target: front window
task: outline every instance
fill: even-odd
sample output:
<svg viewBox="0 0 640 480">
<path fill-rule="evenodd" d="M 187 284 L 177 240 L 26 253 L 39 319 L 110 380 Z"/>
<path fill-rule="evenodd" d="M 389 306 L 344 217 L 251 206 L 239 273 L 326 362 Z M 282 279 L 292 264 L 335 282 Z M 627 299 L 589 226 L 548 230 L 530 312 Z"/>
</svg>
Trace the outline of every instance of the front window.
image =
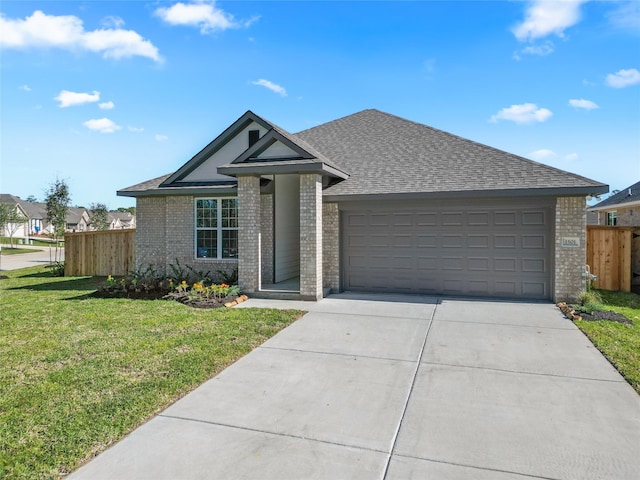
<svg viewBox="0 0 640 480">
<path fill-rule="evenodd" d="M 616 226 L 617 224 L 617 212 L 613 211 L 615 212 L 607 212 L 607 221 L 606 225 L 611 226 Z"/>
<path fill-rule="evenodd" d="M 196 200 L 195 212 L 196 236 L 196 258 L 225 259 L 236 259 L 238 252 L 238 225 L 237 198 L 204 198 Z"/>
</svg>

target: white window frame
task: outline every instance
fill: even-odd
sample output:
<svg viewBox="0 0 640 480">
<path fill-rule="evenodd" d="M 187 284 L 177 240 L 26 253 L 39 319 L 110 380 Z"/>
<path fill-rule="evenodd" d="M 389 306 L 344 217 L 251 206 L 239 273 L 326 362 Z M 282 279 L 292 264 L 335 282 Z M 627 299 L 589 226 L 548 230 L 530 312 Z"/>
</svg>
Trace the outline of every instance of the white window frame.
<svg viewBox="0 0 640 480">
<path fill-rule="evenodd" d="M 617 226 L 617 211 L 610 211 L 606 212 L 606 225 L 609 226 Z"/>
<path fill-rule="evenodd" d="M 199 197 L 195 198 L 193 207 L 194 223 L 194 259 L 200 260 L 238 261 L 238 257 L 223 258 L 223 231 L 238 231 L 239 227 L 222 227 L 222 200 L 236 200 L 236 209 L 237 207 L 237 197 L 226 197 Z M 198 227 L 198 200 L 216 200 L 216 227 Z M 217 251 L 215 257 L 204 257 L 198 256 L 198 231 L 215 231 L 217 240 Z"/>
</svg>

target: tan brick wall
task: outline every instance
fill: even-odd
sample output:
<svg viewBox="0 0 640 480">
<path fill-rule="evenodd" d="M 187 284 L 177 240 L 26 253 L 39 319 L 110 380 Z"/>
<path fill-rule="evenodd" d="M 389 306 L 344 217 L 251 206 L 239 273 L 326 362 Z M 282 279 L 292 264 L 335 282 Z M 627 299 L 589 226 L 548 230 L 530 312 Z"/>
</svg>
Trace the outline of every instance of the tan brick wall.
<svg viewBox="0 0 640 480">
<path fill-rule="evenodd" d="M 585 289 L 586 284 L 584 275 L 586 260 L 586 199 L 583 195 L 576 197 L 558 197 L 556 205 L 555 232 L 555 282 L 554 301 L 573 301 L 581 291 Z M 579 247 L 572 247 L 562 246 L 562 237 L 577 237 L 579 241 Z"/>
<path fill-rule="evenodd" d="M 260 201 L 261 205 L 261 266 L 262 284 L 268 284 L 273 283 L 274 279 L 274 235 L 273 220 L 274 216 L 273 207 L 273 195 L 261 195 Z"/>
<path fill-rule="evenodd" d="M 136 233 L 136 257 L 135 262 L 136 268 L 145 268 L 148 266 L 152 266 L 162 274 L 166 273 L 166 256 L 165 229 L 166 221 L 165 217 L 166 201 L 166 197 L 157 197 L 141 197 L 137 198 L 136 203 L 137 226 Z"/>
<path fill-rule="evenodd" d="M 259 290 L 261 277 L 260 267 L 261 239 L 260 241 L 261 217 L 260 178 L 253 176 L 238 176 L 238 180 L 239 238 L 239 258 L 238 263 L 239 285 L 244 292 L 251 293 Z"/>
<path fill-rule="evenodd" d="M 195 255 L 195 239 L 194 210 L 195 198 L 191 196 L 172 196 L 168 197 L 138 197 L 136 209 L 138 218 L 136 233 L 136 266 L 143 268 L 152 265 L 161 274 L 171 275 L 173 271 L 170 265 L 181 266 L 183 270 L 189 265 L 197 272 L 209 273 L 212 279 L 220 281 L 218 270 L 229 272 L 237 268 L 237 260 L 225 260 L 197 259 Z"/>
<path fill-rule="evenodd" d="M 626 207 L 616 208 L 617 216 L 617 226 L 640 226 L 640 206 L 633 206 L 631 207 Z M 598 211 L 599 219 L 598 225 L 607 226 L 607 211 Z"/>
<path fill-rule="evenodd" d="M 320 174 L 300 174 L 300 293 L 303 297 L 311 299 L 322 299 L 322 242 L 323 238 L 322 225 L 323 221 L 322 188 L 322 178 Z"/>
<path fill-rule="evenodd" d="M 323 203 L 323 210 L 322 252 L 323 264 L 323 286 L 330 289 L 334 292 L 340 292 L 340 276 L 339 272 L 340 264 L 340 247 L 339 224 L 339 211 L 337 203 Z"/>
</svg>

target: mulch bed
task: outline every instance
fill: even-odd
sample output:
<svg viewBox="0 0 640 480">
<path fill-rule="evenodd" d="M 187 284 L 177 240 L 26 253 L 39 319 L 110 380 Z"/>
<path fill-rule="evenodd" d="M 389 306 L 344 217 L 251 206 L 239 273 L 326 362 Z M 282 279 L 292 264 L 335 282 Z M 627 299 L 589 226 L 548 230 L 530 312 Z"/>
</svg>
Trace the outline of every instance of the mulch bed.
<svg viewBox="0 0 640 480">
<path fill-rule="evenodd" d="M 588 312 L 579 310 L 575 310 L 572 306 L 565 303 L 556 304 L 564 314 L 571 320 L 598 321 L 604 320 L 608 321 L 612 321 L 624 324 L 633 324 L 632 321 L 622 314 L 612 311 L 601 311 L 603 310 Z"/>
<path fill-rule="evenodd" d="M 138 291 L 134 290 L 98 290 L 92 296 L 99 298 L 123 298 L 145 300 L 157 300 L 161 299 L 179 302 L 194 308 L 211 309 L 225 307 L 231 307 L 248 299 L 247 295 L 240 295 L 230 296 L 220 300 L 212 298 L 196 297 L 191 297 L 186 294 L 170 293 L 168 294 L 164 291 L 153 290 L 149 291 L 142 290 Z"/>
<path fill-rule="evenodd" d="M 622 314 L 612 311 L 602 311 L 584 312 L 577 309 L 576 314 L 580 316 L 582 320 L 589 321 L 595 321 L 604 320 L 613 321 L 624 324 L 632 324 L 632 321 Z"/>
</svg>

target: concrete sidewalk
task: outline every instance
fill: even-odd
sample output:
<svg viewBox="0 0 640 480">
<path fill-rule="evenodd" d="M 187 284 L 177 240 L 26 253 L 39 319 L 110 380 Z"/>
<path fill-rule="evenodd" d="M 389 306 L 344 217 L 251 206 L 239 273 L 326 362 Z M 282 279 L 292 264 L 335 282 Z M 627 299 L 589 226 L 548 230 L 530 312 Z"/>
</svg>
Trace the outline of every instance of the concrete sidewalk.
<svg viewBox="0 0 640 480">
<path fill-rule="evenodd" d="M 255 306 L 302 308 L 310 313 L 138 429 L 69 477 L 74 480 L 126 478 L 147 479 L 398 479 L 417 478 L 494 479 L 550 478 L 555 479 L 636 478 L 640 469 L 640 398 L 572 323 L 551 304 L 482 301 L 405 296 L 333 295 L 317 303 L 250 300 L 240 305 L 244 308 Z"/>
</svg>

